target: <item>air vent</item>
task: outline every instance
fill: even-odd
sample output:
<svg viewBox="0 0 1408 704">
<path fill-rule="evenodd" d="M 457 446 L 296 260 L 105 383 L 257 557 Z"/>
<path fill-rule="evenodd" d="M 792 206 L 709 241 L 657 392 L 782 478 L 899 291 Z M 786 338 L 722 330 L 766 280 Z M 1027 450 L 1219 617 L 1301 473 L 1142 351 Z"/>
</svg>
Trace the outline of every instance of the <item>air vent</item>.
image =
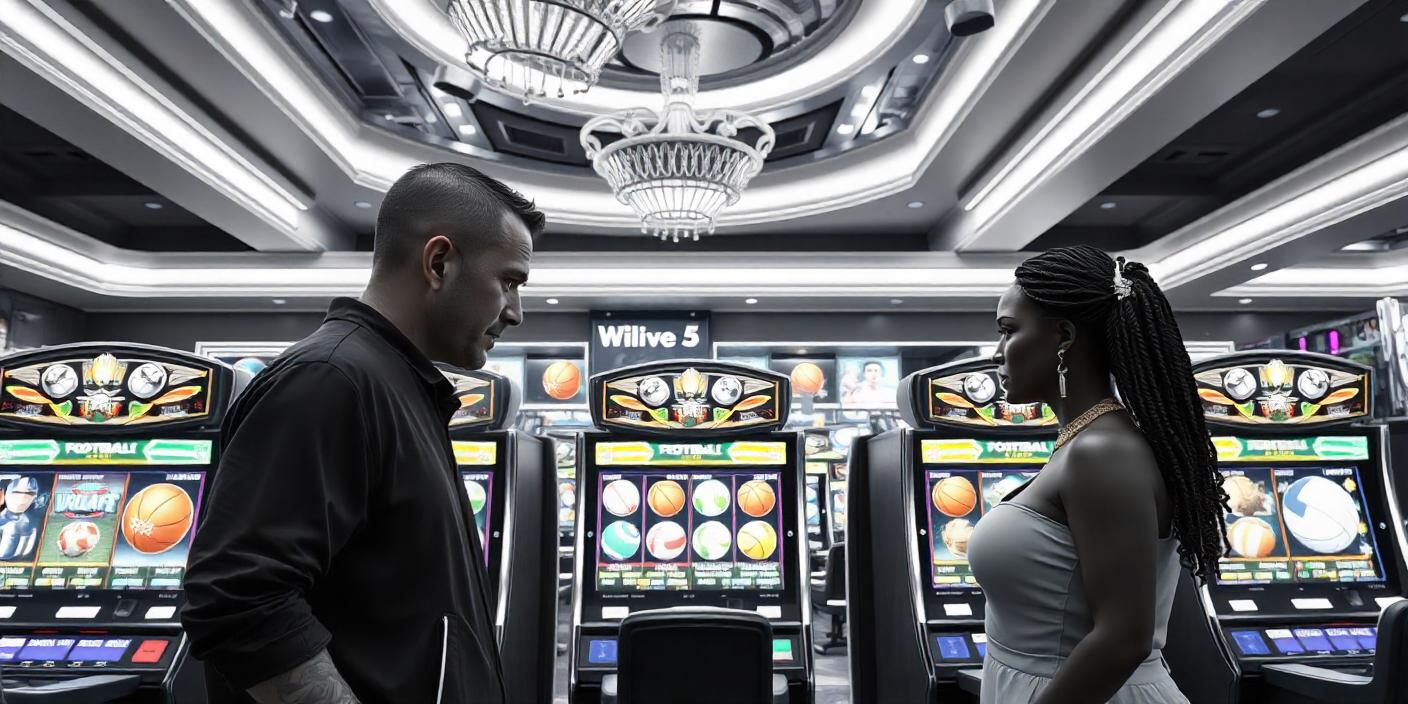
<svg viewBox="0 0 1408 704">
<path fill-rule="evenodd" d="M 539 152 L 547 152 L 557 155 L 565 154 L 565 145 L 563 139 L 550 135 L 511 125 L 505 124 L 503 128 L 505 137 L 514 145 L 526 149 Z"/>
<path fill-rule="evenodd" d="M 482 100 L 471 104 L 471 109 L 495 151 L 556 163 L 584 166 L 589 165 L 584 152 L 580 145 L 578 128 L 540 120 L 498 108 Z"/>
<path fill-rule="evenodd" d="M 1219 147 L 1198 147 L 1171 147 L 1159 155 L 1157 161 L 1162 164 L 1200 166 L 1215 164 L 1229 156 L 1231 152 L 1225 148 Z"/>
</svg>

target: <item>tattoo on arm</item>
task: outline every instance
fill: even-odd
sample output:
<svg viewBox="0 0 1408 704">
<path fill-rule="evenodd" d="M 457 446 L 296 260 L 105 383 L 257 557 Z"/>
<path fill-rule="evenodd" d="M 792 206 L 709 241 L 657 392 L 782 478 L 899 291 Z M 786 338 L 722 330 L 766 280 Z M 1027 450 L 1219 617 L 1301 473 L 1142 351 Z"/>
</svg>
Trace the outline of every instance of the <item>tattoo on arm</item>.
<svg viewBox="0 0 1408 704">
<path fill-rule="evenodd" d="M 361 704 L 359 700 L 337 670 L 328 653 L 324 650 L 308 661 L 284 673 L 252 687 L 247 691 L 259 704 Z"/>
</svg>

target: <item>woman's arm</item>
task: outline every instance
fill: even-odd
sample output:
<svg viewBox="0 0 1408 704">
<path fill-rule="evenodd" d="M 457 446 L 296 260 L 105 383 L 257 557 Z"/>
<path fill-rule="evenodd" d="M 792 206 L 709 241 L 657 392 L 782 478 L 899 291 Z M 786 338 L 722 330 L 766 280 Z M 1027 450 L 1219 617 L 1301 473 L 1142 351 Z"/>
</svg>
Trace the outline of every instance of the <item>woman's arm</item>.
<svg viewBox="0 0 1408 704">
<path fill-rule="evenodd" d="M 1159 531 L 1156 501 L 1162 480 L 1150 449 L 1140 436 L 1122 428 L 1091 429 L 1070 444 L 1063 462 L 1058 490 L 1075 544 L 1079 569 L 1092 613 L 1093 629 L 1074 649 L 1036 701 L 1040 704 L 1103 703 L 1112 698 L 1151 650 L 1154 628 L 1156 549 Z"/>
</svg>

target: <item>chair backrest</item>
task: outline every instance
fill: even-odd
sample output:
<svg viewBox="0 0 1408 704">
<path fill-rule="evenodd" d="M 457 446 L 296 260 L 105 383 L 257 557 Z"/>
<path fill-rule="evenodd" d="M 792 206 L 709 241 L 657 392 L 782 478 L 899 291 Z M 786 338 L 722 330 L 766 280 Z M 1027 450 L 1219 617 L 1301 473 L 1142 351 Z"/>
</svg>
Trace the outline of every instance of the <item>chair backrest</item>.
<svg viewBox="0 0 1408 704">
<path fill-rule="evenodd" d="M 1408 678 L 1404 672 L 1404 663 L 1408 661 L 1408 599 L 1389 604 L 1379 616 L 1374 668 L 1375 686 L 1387 695 L 1382 701 L 1402 704 L 1408 701 Z"/>
<path fill-rule="evenodd" d="M 1186 569 L 1181 569 L 1170 616 L 1166 641 L 1163 651 L 1165 660 L 1178 687 L 1190 701 L 1211 704 L 1235 704 L 1239 698 L 1240 668 L 1235 657 L 1228 651 L 1214 621 L 1208 614 L 1202 600 L 1202 591 Z"/>
<path fill-rule="evenodd" d="M 845 543 L 837 543 L 832 545 L 829 551 L 825 576 L 824 594 L 828 601 L 846 598 L 846 556 Z"/>
<path fill-rule="evenodd" d="M 772 629 L 767 619 L 755 612 L 707 607 L 679 607 L 633 613 L 622 621 L 619 638 L 618 690 L 620 704 L 714 704 L 721 702 L 744 704 L 772 704 Z"/>
</svg>

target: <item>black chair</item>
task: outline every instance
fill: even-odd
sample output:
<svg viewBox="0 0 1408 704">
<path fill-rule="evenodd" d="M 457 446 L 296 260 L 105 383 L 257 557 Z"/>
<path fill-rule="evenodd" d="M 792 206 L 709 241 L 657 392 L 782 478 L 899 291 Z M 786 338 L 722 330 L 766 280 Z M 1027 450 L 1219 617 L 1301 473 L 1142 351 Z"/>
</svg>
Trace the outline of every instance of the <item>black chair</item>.
<svg viewBox="0 0 1408 704">
<path fill-rule="evenodd" d="M 742 704 L 785 704 L 787 700 L 787 680 L 773 672 L 771 624 L 756 612 L 708 607 L 679 607 L 630 613 L 620 624 L 618 672 L 603 679 L 602 701 L 623 704 L 715 704 L 723 702 Z"/>
<path fill-rule="evenodd" d="M 823 642 L 815 637 L 815 624 L 814 628 L 814 650 L 820 654 L 827 654 L 832 648 L 846 648 L 847 642 L 844 631 L 846 623 L 847 604 L 846 599 L 846 555 L 844 542 L 831 545 L 827 559 L 824 578 L 820 580 L 811 580 L 811 600 L 813 609 L 830 617 L 830 624 L 827 640 Z"/>
<path fill-rule="evenodd" d="M 1341 704 L 1403 704 L 1408 701 L 1408 678 L 1404 671 L 1404 664 L 1408 662 L 1408 601 L 1398 601 L 1385 608 L 1379 617 L 1376 648 L 1372 676 L 1352 674 L 1327 668 L 1301 664 L 1269 664 L 1262 667 L 1263 675 L 1268 684 L 1313 700 Z"/>
</svg>

